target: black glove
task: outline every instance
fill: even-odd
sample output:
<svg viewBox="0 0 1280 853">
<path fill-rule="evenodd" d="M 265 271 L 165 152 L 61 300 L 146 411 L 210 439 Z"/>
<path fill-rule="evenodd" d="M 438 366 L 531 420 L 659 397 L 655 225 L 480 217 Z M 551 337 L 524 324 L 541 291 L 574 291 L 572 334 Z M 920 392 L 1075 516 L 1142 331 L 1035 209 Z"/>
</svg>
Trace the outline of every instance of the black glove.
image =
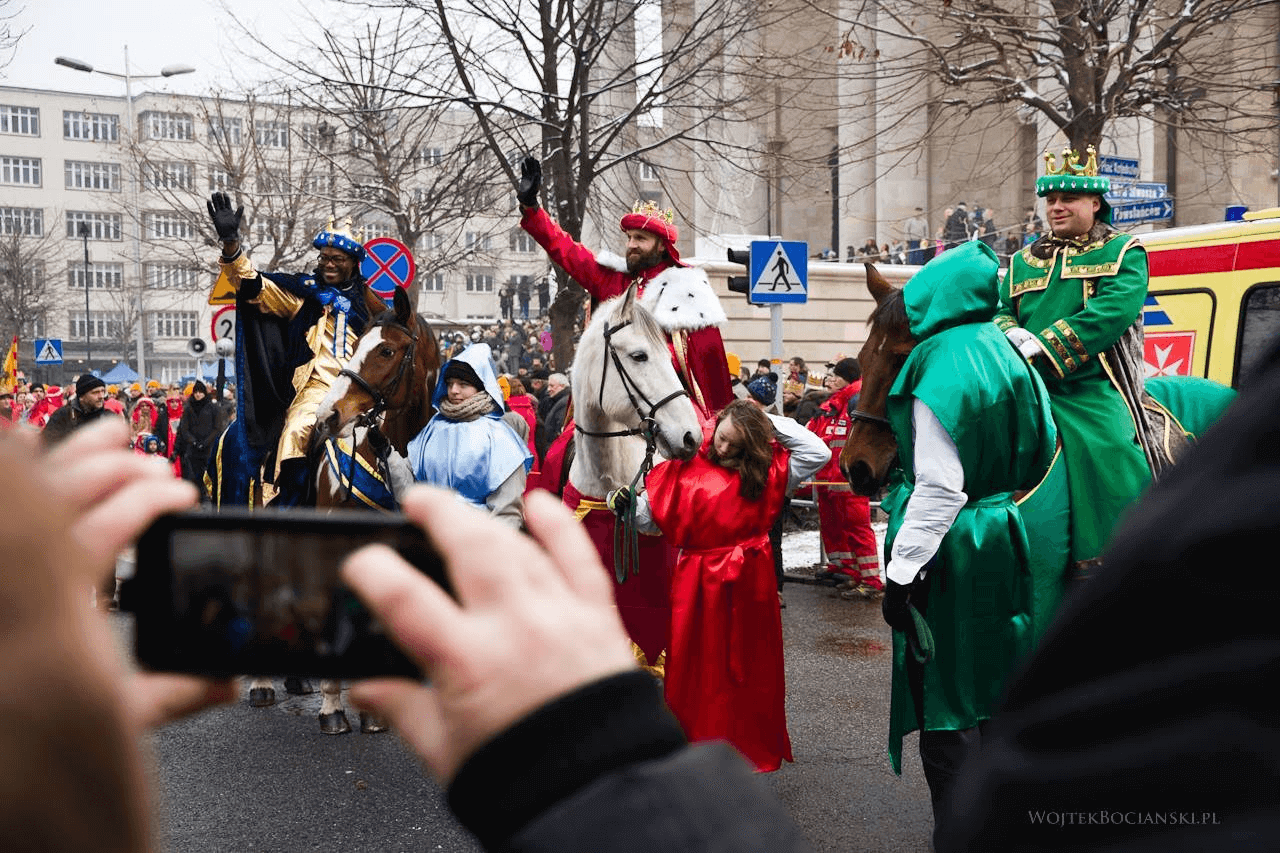
<svg viewBox="0 0 1280 853">
<path fill-rule="evenodd" d="M 522 162 L 521 169 L 521 179 L 517 188 L 517 198 L 521 205 L 532 208 L 538 206 L 538 193 L 541 185 L 542 173 L 540 162 L 532 156 L 526 156 Z"/>
<path fill-rule="evenodd" d="M 611 511 L 616 515 L 620 516 L 627 512 L 633 501 L 633 495 L 630 488 L 624 486 L 607 495 L 606 500 L 606 504 Z"/>
<path fill-rule="evenodd" d="M 240 226 L 244 210 L 243 204 L 233 212 L 230 198 L 226 193 L 216 192 L 207 203 L 207 209 L 220 241 L 225 242 L 235 242 L 240 240 Z"/>
<path fill-rule="evenodd" d="M 891 580 L 887 580 L 882 605 L 882 613 L 884 620 L 893 630 L 906 632 L 913 628 L 913 620 L 909 610 L 911 586 L 899 584 Z"/>
</svg>

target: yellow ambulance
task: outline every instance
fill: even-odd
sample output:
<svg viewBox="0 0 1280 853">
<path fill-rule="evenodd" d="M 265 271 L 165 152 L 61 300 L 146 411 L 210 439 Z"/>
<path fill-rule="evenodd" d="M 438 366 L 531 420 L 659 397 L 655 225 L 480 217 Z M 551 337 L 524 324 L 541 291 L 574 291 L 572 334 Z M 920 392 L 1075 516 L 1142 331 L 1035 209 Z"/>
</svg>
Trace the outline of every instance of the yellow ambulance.
<svg viewBox="0 0 1280 853">
<path fill-rule="evenodd" d="M 1234 387 L 1280 337 L 1280 207 L 1244 214 L 1244 220 L 1176 228 L 1140 235 L 1149 256 L 1150 283 L 1144 312 L 1145 354 L 1148 376 L 1187 375 L 1205 377 Z"/>
</svg>

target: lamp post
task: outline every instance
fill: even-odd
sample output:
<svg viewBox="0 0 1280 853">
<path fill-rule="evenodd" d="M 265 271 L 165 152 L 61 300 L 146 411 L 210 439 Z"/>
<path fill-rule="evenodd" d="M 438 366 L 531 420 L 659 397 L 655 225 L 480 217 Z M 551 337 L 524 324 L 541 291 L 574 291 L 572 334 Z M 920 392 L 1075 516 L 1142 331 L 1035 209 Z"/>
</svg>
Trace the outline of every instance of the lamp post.
<svg viewBox="0 0 1280 853">
<path fill-rule="evenodd" d="M 132 80 L 165 78 L 195 72 L 193 67 L 182 65 L 165 66 L 158 75 L 133 75 L 130 70 L 127 44 L 124 48 L 124 73 L 118 73 L 97 69 L 89 63 L 66 57 L 56 57 L 55 64 L 86 73 L 98 73 L 124 81 L 126 90 L 128 133 L 131 140 L 136 144 L 137 139 L 132 88 Z M 137 287 L 136 294 L 137 326 L 136 349 L 137 371 L 140 377 L 145 378 L 145 319 L 143 297 L 143 280 L 141 254 L 141 234 L 142 222 L 139 198 L 140 174 L 135 175 L 131 183 L 131 198 L 135 223 L 133 234 L 134 274 Z"/>
<path fill-rule="evenodd" d="M 88 370 L 92 371 L 91 329 L 90 312 L 90 276 L 91 276 L 88 246 L 89 228 L 87 223 L 81 222 L 79 226 L 79 235 L 83 239 L 84 255 L 85 303 L 86 360 L 88 364 Z"/>
</svg>

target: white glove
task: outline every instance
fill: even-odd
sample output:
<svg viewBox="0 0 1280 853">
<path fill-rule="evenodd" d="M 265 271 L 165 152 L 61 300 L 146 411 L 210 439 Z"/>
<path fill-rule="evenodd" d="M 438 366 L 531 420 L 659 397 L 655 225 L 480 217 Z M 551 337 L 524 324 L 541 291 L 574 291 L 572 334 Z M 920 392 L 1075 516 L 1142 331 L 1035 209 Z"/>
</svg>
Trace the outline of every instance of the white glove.
<svg viewBox="0 0 1280 853">
<path fill-rule="evenodd" d="M 1006 336 L 1024 358 L 1030 359 L 1042 351 L 1034 335 L 1022 327 L 1013 327 L 1006 331 Z"/>
</svg>

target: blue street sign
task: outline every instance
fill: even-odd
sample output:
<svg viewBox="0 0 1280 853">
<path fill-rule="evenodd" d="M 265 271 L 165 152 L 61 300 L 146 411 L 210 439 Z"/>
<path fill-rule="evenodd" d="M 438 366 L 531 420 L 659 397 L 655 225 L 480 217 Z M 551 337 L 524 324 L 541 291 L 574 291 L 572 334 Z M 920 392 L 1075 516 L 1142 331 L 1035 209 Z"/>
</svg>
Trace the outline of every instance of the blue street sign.
<svg viewBox="0 0 1280 853">
<path fill-rule="evenodd" d="M 758 304 L 781 303 L 805 303 L 807 299 L 807 271 L 808 249 L 806 241 L 752 241 L 750 252 L 750 302 Z"/>
<path fill-rule="evenodd" d="M 61 339 L 35 339 L 34 343 L 35 351 L 35 364 L 63 364 L 63 345 Z"/>
<path fill-rule="evenodd" d="M 1130 225 L 1171 220 L 1173 216 L 1173 200 L 1167 198 L 1150 201 L 1139 201 L 1114 205 L 1112 209 L 1112 222 L 1116 225 Z"/>
<path fill-rule="evenodd" d="M 1098 157 L 1099 175 L 1121 180 L 1136 181 L 1139 177 L 1139 160 L 1135 159 L 1106 156 Z"/>
<path fill-rule="evenodd" d="M 396 287 L 408 289 L 412 282 L 416 272 L 416 265 L 413 256 L 405 245 L 392 238 L 384 237 L 373 239 L 365 243 L 366 257 L 361 266 L 361 272 L 364 276 L 368 285 L 373 292 L 388 302 L 392 300 Z"/>
<path fill-rule="evenodd" d="M 1157 200 L 1167 198 L 1168 193 L 1167 183 L 1155 182 L 1145 182 L 1121 183 L 1113 182 L 1111 191 L 1105 195 L 1111 203 L 1138 200 Z"/>
</svg>

